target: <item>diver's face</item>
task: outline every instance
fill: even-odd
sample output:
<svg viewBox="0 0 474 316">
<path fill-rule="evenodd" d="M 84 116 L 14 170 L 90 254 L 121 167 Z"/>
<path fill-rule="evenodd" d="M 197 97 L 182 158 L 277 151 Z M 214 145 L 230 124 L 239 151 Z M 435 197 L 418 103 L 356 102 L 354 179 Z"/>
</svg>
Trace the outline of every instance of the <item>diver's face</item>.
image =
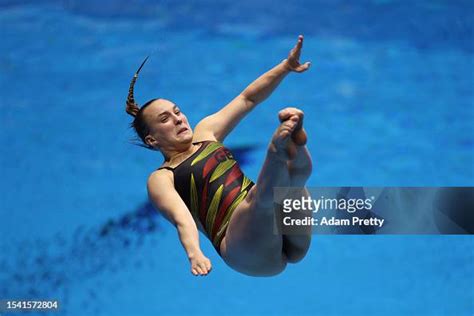
<svg viewBox="0 0 474 316">
<path fill-rule="evenodd" d="M 146 139 L 153 147 L 170 147 L 172 148 L 184 144 L 188 144 L 192 142 L 193 132 L 185 115 L 180 110 L 178 106 L 172 102 L 164 99 L 156 100 L 145 108 L 144 113 L 145 118 L 149 126 L 150 134 Z"/>
</svg>

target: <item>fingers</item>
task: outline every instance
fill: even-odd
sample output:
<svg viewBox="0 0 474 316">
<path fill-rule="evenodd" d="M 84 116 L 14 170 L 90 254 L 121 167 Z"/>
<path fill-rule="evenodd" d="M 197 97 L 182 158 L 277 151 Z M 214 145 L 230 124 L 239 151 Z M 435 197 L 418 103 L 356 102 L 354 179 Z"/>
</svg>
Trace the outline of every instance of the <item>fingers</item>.
<svg viewBox="0 0 474 316">
<path fill-rule="evenodd" d="M 194 276 L 205 276 L 211 272 L 212 268 L 212 266 L 209 260 L 206 261 L 197 263 L 196 263 L 192 265 L 191 272 Z"/>
<path fill-rule="evenodd" d="M 197 269 L 199 273 L 199 275 L 207 275 L 207 271 L 201 266 L 198 265 Z"/>
<path fill-rule="evenodd" d="M 299 35 L 298 38 L 296 46 L 296 49 L 300 50 L 302 48 L 303 44 L 303 35 Z"/>
<path fill-rule="evenodd" d="M 202 267 L 196 266 L 192 268 L 191 271 L 194 276 L 200 276 L 207 275 L 207 272 L 204 272 L 207 270 L 200 268 Z"/>
<path fill-rule="evenodd" d="M 311 64 L 310 62 L 307 62 L 303 64 L 298 66 L 295 70 L 297 72 L 303 72 L 310 68 Z"/>
<path fill-rule="evenodd" d="M 299 35 L 297 42 L 292 50 L 292 53 L 296 53 L 300 51 L 303 45 L 303 36 L 301 35 Z"/>
<path fill-rule="evenodd" d="M 301 35 L 299 35 L 297 42 L 294 48 L 292 49 L 291 54 L 294 55 L 297 60 L 299 59 L 301 51 L 301 49 L 303 45 L 303 36 Z"/>
<path fill-rule="evenodd" d="M 301 50 L 303 46 L 303 42 L 304 38 L 303 35 L 299 35 L 298 38 L 297 42 L 293 49 L 291 50 L 287 59 L 289 65 L 291 70 L 300 73 L 305 71 L 309 69 L 311 65 L 310 61 L 303 64 L 300 64 L 299 61 L 301 53 Z"/>
</svg>

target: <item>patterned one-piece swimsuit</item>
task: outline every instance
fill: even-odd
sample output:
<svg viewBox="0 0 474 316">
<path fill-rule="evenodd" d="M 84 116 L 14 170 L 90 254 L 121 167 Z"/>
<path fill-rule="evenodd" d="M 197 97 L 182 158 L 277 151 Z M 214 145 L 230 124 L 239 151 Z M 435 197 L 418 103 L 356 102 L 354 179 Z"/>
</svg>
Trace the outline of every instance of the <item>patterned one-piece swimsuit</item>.
<svg viewBox="0 0 474 316">
<path fill-rule="evenodd" d="M 197 151 L 176 167 L 163 167 L 158 169 L 167 169 L 172 171 L 174 175 L 174 187 L 190 211 L 195 221 L 199 221 L 218 253 L 220 254 L 220 244 L 225 235 L 229 221 L 238 204 L 244 199 L 254 183 L 243 174 L 237 162 L 230 151 L 217 141 L 204 141 L 193 144 L 202 144 Z"/>
</svg>

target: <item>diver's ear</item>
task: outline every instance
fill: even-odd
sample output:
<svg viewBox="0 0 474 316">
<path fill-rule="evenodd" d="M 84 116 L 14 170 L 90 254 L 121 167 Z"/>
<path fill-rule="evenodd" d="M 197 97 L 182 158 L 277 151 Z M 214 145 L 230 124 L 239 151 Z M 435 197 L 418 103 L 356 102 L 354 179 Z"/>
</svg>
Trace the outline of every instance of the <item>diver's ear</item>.
<svg viewBox="0 0 474 316">
<path fill-rule="evenodd" d="M 147 135 L 145 138 L 145 143 L 150 146 L 154 148 L 158 147 L 159 146 L 159 142 L 153 137 L 151 135 Z"/>
</svg>

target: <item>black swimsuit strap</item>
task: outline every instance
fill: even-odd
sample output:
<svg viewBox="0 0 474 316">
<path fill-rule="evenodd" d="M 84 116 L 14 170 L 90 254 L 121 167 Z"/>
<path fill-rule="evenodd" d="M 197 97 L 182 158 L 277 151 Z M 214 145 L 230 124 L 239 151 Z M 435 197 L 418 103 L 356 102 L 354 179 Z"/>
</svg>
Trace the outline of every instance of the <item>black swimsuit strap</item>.
<svg viewBox="0 0 474 316">
<path fill-rule="evenodd" d="M 172 171 L 174 171 L 174 168 L 166 166 L 162 167 L 161 167 L 156 170 L 165 169 Z"/>
<path fill-rule="evenodd" d="M 157 170 L 164 169 L 170 170 L 170 171 L 174 172 L 174 171 L 178 166 L 179 168 L 179 165 L 173 168 L 173 167 L 166 166 L 158 168 Z M 208 142 L 210 142 L 210 140 L 205 140 L 203 141 L 193 142 L 194 145 L 197 144 Z M 203 145 L 197 150 L 199 151 L 204 145 Z M 197 152 L 198 151 L 194 152 L 197 153 Z M 188 156 L 187 160 L 189 158 Z"/>
<path fill-rule="evenodd" d="M 211 140 L 202 140 L 204 141 L 199 141 L 191 143 L 194 145 L 203 143 L 205 144 L 201 145 L 199 149 L 189 157 L 186 159 L 185 160 L 185 161 L 202 149 L 207 145 L 204 143 L 214 142 Z M 184 161 L 177 165 L 179 166 L 173 167 L 166 166 L 158 168 L 157 170 L 164 169 L 166 169 L 172 171 L 174 174 L 175 169 L 179 167 Z"/>
</svg>

